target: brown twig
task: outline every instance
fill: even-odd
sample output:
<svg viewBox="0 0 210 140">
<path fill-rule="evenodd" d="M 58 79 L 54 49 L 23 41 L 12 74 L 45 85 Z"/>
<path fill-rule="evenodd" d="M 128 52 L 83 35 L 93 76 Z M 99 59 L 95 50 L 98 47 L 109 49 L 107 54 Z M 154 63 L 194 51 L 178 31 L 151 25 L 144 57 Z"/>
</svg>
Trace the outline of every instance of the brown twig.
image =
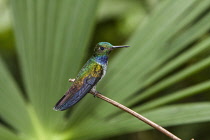
<svg viewBox="0 0 210 140">
<path fill-rule="evenodd" d="M 107 102 L 123 110 L 137 118 L 142 121 L 156 129 L 169 137 L 174 140 L 182 140 L 176 136 L 162 127 L 157 124 L 153 122 L 141 115 L 127 107 L 107 97 L 103 95 L 96 91 L 91 91 L 90 93 Z"/>
<path fill-rule="evenodd" d="M 99 92 L 94 89 L 93 89 L 89 92 L 92 94 L 95 96 L 96 96 L 101 99 L 119 108 L 132 115 L 142 121 L 156 129 L 162 133 L 166 135 L 172 139 L 175 140 L 182 140 L 167 130 L 155 123 L 146 118 L 138 113 L 123 105 L 103 95 Z M 69 82 L 74 82 L 74 79 L 69 79 Z"/>
</svg>

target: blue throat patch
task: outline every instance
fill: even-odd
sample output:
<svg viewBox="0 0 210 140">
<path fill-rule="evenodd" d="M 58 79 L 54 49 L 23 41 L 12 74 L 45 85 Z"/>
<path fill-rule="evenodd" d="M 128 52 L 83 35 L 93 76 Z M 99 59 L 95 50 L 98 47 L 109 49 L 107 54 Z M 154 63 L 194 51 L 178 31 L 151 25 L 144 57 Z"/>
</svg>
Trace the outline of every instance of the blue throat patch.
<svg viewBox="0 0 210 140">
<path fill-rule="evenodd" d="M 106 55 L 102 55 L 104 56 L 99 56 L 95 57 L 95 59 L 98 63 L 103 64 L 101 65 L 107 64 L 108 58 L 108 56 Z"/>
</svg>

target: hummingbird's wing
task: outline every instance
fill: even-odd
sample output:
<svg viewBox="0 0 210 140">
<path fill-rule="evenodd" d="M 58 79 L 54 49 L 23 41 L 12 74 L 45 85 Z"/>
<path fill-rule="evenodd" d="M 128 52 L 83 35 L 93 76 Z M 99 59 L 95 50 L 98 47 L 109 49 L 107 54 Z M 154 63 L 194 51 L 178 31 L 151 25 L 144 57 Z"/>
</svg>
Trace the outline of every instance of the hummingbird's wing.
<svg viewBox="0 0 210 140">
<path fill-rule="evenodd" d="M 101 77 L 103 74 L 103 70 L 102 66 L 96 63 L 96 64 L 93 65 L 92 63 L 91 68 L 89 71 L 85 71 L 83 68 L 82 71 L 78 74 L 80 75 L 75 81 L 73 84 L 66 93 L 57 103 L 54 108 L 54 110 L 61 110 L 59 111 L 65 110 L 70 107 L 72 106 L 82 99 L 97 83 L 101 78 Z M 82 67 L 85 68 L 85 67 L 86 66 Z"/>
</svg>

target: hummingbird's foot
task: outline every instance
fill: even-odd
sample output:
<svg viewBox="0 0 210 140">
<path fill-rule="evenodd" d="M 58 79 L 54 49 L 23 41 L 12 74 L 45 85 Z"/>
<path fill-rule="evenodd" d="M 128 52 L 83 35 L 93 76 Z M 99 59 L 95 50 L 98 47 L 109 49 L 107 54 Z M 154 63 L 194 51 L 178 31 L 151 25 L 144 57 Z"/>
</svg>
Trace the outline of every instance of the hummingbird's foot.
<svg viewBox="0 0 210 140">
<path fill-rule="evenodd" d="M 94 99 L 96 97 L 97 93 L 95 91 L 94 95 Z"/>
<path fill-rule="evenodd" d="M 90 93 L 93 93 L 94 97 L 94 99 L 99 92 L 96 90 L 96 86 L 95 86 L 91 89 Z"/>
<path fill-rule="evenodd" d="M 71 79 L 71 78 L 67 81 L 72 82 L 76 81 L 74 80 L 76 79 Z"/>
</svg>

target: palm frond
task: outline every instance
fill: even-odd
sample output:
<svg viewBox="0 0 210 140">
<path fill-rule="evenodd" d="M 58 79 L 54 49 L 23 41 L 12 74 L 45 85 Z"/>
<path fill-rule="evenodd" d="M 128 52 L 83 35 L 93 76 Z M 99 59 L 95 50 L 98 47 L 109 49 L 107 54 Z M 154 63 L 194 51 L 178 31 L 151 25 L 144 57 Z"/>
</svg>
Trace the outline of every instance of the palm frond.
<svg viewBox="0 0 210 140">
<path fill-rule="evenodd" d="M 65 0 L 61 1 L 39 0 L 34 1 L 22 0 L 11 0 L 18 57 L 24 84 L 23 86 L 27 99 L 9 72 L 1 58 L 0 61 L 0 117 L 16 132 L 14 132 L 2 125 L 0 127 L 0 139 L 53 139 L 57 140 L 66 139 L 95 139 L 128 133 L 151 129 L 151 127 L 123 113 L 115 115 L 118 109 L 98 99 L 88 95 L 68 112 L 56 112 L 52 110 L 53 106 L 69 87 L 68 79 L 75 77 L 79 70 L 86 60 L 88 55 L 87 52 L 96 19 L 98 4 L 97 0 L 88 1 L 82 0 Z M 208 53 L 204 56 L 205 52 L 209 51 L 210 47 L 209 28 L 210 14 L 209 9 L 210 5 L 210 1 L 190 0 L 184 0 L 159 1 L 157 8 L 149 14 L 145 14 L 145 17 L 125 44 L 130 45 L 130 48 L 120 50 L 113 59 L 110 60 L 107 75 L 98 85 L 97 90 L 109 97 L 127 106 L 131 106 L 139 104 L 132 108 L 153 121 L 163 126 L 173 126 L 185 124 L 210 121 L 209 110 L 210 104 L 204 100 L 203 102 L 183 103 L 175 102 L 181 99 L 203 93 L 209 91 L 210 84 L 209 79 L 202 78 L 187 86 L 178 86 L 174 89 L 174 85 L 181 85 L 186 82 L 186 78 L 190 78 L 196 74 L 201 75 L 202 71 L 210 68 L 210 58 Z M 190 61 L 196 59 L 193 63 Z"/>
<path fill-rule="evenodd" d="M 0 58 L 0 76 L 1 74 L 0 83 L 0 91 L 1 95 L 0 102 L 1 105 L 0 106 L 1 118 L 9 124 L 10 126 L 19 131 L 25 135 L 29 135 L 27 136 L 33 135 L 34 128 L 32 127 L 32 123 L 30 118 L 30 114 L 28 112 L 27 105 L 25 101 L 19 88 L 12 77 L 2 60 Z"/>
</svg>

